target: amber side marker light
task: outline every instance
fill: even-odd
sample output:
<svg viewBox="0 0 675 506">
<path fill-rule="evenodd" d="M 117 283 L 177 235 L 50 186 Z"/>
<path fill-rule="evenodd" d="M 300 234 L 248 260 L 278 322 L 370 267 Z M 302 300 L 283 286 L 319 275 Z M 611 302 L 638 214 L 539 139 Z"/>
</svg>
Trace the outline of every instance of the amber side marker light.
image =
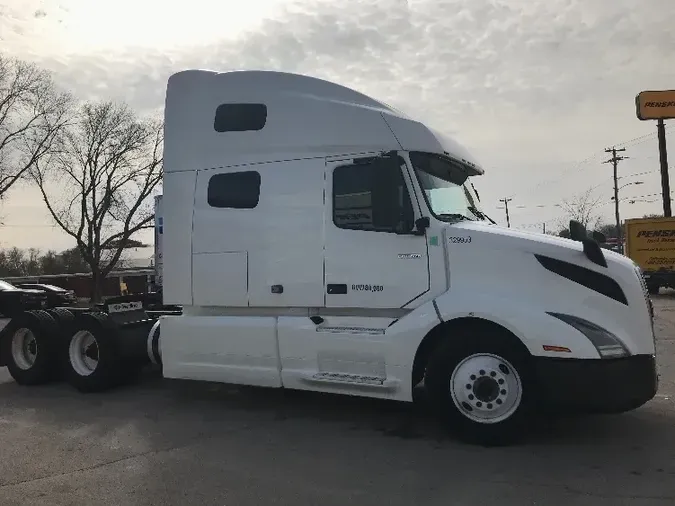
<svg viewBox="0 0 675 506">
<path fill-rule="evenodd" d="M 543 347 L 544 351 L 553 352 L 571 352 L 570 348 L 560 346 L 548 345 L 543 345 Z"/>
</svg>

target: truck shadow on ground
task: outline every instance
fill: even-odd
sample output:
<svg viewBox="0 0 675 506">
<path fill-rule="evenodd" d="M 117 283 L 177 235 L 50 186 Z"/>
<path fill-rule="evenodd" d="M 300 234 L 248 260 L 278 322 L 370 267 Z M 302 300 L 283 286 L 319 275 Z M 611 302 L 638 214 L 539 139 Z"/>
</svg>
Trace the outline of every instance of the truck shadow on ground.
<svg viewBox="0 0 675 506">
<path fill-rule="evenodd" d="M 175 381 L 171 389 L 171 395 L 180 402 L 202 402 L 250 412 L 264 413 L 278 420 L 302 419 L 344 424 L 352 431 L 375 431 L 387 436 L 405 439 L 433 440 L 439 443 L 454 442 L 460 444 L 461 440 L 455 427 L 444 428 L 437 418 L 429 400 L 421 387 L 416 390 L 414 403 L 407 403 L 318 393 L 309 391 L 275 390 L 251 387 L 234 387 L 223 385 L 198 386 L 188 382 Z M 653 421 L 643 415 L 650 408 L 649 404 L 633 412 L 616 415 L 540 415 L 533 419 L 527 436 L 518 444 L 537 445 L 595 444 L 615 444 L 619 441 L 632 441 L 634 447 L 651 442 L 659 444 L 656 438 L 650 437 Z"/>
<path fill-rule="evenodd" d="M 417 389 L 414 404 L 302 391 L 280 390 L 162 379 L 153 371 L 145 373 L 138 383 L 95 394 L 81 394 L 62 383 L 38 387 L 22 387 L 10 381 L 0 385 L 0 415 L 13 411 L 31 410 L 36 417 L 45 417 L 52 423 L 67 425 L 74 423 L 97 425 L 104 419 L 107 425 L 148 422 L 158 424 L 152 429 L 161 431 L 162 424 L 170 419 L 216 426 L 221 422 L 236 419 L 244 423 L 302 421 L 323 423 L 349 431 L 368 431 L 395 438 L 425 440 L 440 445 L 459 443 L 461 439 L 453 428 L 448 429 L 440 424 L 422 390 Z M 540 416 L 532 420 L 528 435 L 519 445 L 538 446 L 582 445 L 603 446 L 619 444 L 628 448 L 657 448 L 663 444 L 663 435 L 656 435 L 671 426 L 675 418 L 670 411 L 660 417 L 649 403 L 636 411 L 619 415 L 573 416 Z"/>
</svg>

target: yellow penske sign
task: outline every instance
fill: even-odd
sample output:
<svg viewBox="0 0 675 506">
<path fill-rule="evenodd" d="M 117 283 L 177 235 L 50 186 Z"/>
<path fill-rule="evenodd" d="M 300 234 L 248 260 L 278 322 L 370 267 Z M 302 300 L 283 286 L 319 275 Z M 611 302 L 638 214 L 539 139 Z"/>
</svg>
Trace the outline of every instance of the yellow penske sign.
<svg viewBox="0 0 675 506">
<path fill-rule="evenodd" d="M 655 218 L 633 219 L 626 220 L 626 254 L 645 271 L 652 271 L 662 269 L 675 270 L 675 218 L 669 218 Z"/>
<path fill-rule="evenodd" d="M 663 91 L 643 91 L 636 96 L 636 111 L 638 119 L 643 120 L 675 119 L 675 90 L 665 90 Z"/>
</svg>

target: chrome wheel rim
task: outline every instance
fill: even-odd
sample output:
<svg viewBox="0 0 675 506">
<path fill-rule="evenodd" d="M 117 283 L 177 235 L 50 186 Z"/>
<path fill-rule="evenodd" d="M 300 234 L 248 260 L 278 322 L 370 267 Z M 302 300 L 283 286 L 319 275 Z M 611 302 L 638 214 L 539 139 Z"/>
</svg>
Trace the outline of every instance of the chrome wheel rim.
<svg viewBox="0 0 675 506">
<path fill-rule="evenodd" d="M 74 334 L 70 342 L 69 349 L 69 357 L 71 365 L 76 373 L 82 376 L 87 376 L 93 373 L 97 368 L 99 360 L 99 350 L 97 341 L 91 332 L 83 330 Z"/>
<path fill-rule="evenodd" d="M 512 416 L 518 408 L 522 400 L 522 381 L 515 367 L 505 359 L 496 355 L 484 353 L 479 353 L 465 358 L 454 368 L 450 381 L 450 392 L 452 400 L 459 411 L 467 418 L 477 423 L 490 424 L 501 422 Z"/>
<path fill-rule="evenodd" d="M 38 351 L 37 341 L 33 331 L 27 328 L 19 328 L 14 333 L 12 337 L 11 347 L 11 351 L 13 362 L 22 370 L 29 370 L 35 363 Z"/>
</svg>

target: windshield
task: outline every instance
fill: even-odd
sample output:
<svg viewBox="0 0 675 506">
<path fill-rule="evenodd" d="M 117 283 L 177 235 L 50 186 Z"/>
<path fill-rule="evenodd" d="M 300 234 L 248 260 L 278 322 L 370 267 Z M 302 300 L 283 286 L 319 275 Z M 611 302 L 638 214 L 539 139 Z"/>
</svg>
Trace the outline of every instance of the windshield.
<svg viewBox="0 0 675 506">
<path fill-rule="evenodd" d="M 460 164 L 434 154 L 418 152 L 411 152 L 410 156 L 412 164 L 424 193 L 428 204 L 433 214 L 438 218 L 445 221 L 460 219 L 481 220 L 485 218 L 480 208 L 480 204 L 474 188 L 468 180 L 468 176 Z"/>
</svg>

